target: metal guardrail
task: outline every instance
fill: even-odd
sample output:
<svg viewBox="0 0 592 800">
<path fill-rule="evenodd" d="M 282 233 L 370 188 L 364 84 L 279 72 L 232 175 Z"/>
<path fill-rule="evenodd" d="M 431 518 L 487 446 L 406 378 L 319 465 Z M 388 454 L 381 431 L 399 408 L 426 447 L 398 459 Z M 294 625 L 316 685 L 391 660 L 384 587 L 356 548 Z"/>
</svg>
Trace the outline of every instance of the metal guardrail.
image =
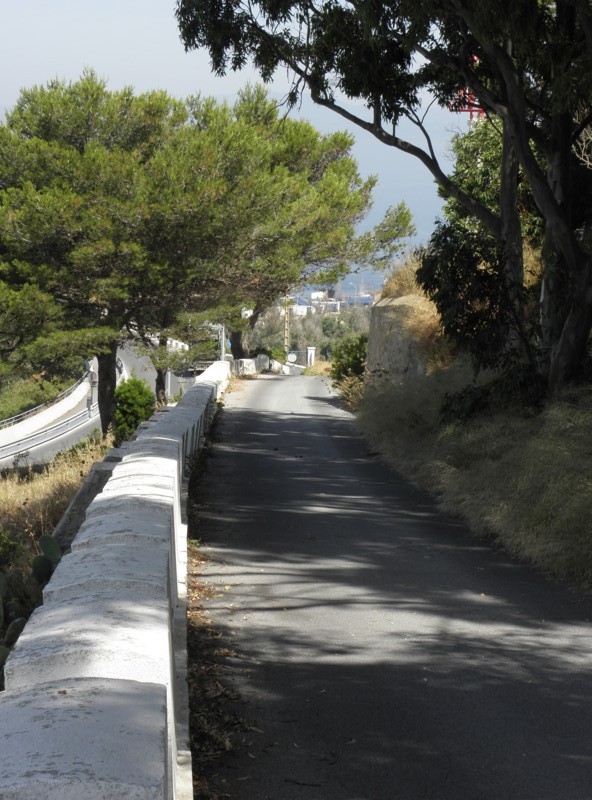
<svg viewBox="0 0 592 800">
<path fill-rule="evenodd" d="M 40 405 L 12 417 L 0 421 L 0 430 L 10 427 L 23 421 L 45 409 L 54 405 L 67 397 L 84 381 L 88 379 L 89 372 L 86 372 L 70 387 L 62 392 L 52 401 Z"/>
</svg>

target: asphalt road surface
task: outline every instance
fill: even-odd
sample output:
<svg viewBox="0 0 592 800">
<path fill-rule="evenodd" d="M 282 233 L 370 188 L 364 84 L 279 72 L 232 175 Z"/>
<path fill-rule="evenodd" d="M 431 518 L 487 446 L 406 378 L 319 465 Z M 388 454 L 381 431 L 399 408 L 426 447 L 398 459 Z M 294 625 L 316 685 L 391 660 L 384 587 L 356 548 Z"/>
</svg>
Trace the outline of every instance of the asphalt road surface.
<svg viewBox="0 0 592 800">
<path fill-rule="evenodd" d="M 431 502 L 380 463 L 356 434 L 352 418 L 339 407 L 325 378 L 262 376 L 226 397 L 218 442 L 208 466 L 204 488 L 207 508 L 201 513 L 199 531 L 210 559 L 203 577 L 218 590 L 208 604 L 212 621 L 240 656 L 227 659 L 229 679 L 242 696 L 241 712 L 252 724 L 239 747 L 221 764 L 216 784 L 236 800 L 579 800 L 592 797 L 592 606 L 509 559 L 496 547 L 469 535 L 460 523 L 439 515 Z"/>
</svg>

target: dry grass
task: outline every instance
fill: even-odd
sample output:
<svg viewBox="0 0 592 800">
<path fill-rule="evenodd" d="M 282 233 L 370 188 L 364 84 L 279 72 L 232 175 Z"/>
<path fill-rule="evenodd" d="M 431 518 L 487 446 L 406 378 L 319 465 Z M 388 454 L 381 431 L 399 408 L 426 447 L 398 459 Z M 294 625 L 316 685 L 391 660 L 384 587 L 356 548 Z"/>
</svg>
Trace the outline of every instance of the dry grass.
<svg viewBox="0 0 592 800">
<path fill-rule="evenodd" d="M 408 254 L 400 264 L 396 266 L 393 272 L 388 278 L 383 286 L 381 293 L 381 298 L 385 298 L 390 297 L 394 298 L 414 295 L 425 296 L 416 281 L 416 272 L 420 265 L 419 257 L 415 254 Z"/>
<path fill-rule="evenodd" d="M 346 408 L 353 412 L 358 411 L 364 395 L 364 378 L 354 375 L 348 375 L 340 380 L 336 385 L 338 389 L 341 401 Z"/>
<path fill-rule="evenodd" d="M 324 376 L 329 376 L 331 369 L 331 362 L 320 359 L 316 359 L 314 365 L 311 367 L 307 367 L 305 371 L 305 375 Z"/>
<path fill-rule="evenodd" d="M 376 449 L 407 477 L 436 496 L 444 509 L 461 515 L 476 532 L 495 536 L 508 550 L 554 576 L 586 590 L 592 590 L 592 541 L 589 516 L 592 505 L 592 465 L 589 458 L 589 442 L 592 437 L 592 387 L 571 388 L 537 415 L 508 408 L 460 422 L 442 423 L 439 412 L 445 393 L 454 393 L 471 382 L 470 365 L 455 358 L 441 335 L 436 314 L 431 317 L 410 305 L 410 313 L 401 319 L 420 351 L 429 374 L 397 385 L 386 380 L 372 380 L 362 399 L 358 414 L 360 428 Z M 395 273 L 385 287 L 384 296 L 397 297 L 410 293 L 412 301 L 420 292 L 414 281 L 418 260 L 412 257 Z M 540 254 L 527 244 L 524 255 L 527 286 L 537 281 L 540 273 Z"/>
<path fill-rule="evenodd" d="M 49 465 L 41 471 L 17 471 L 5 474 L 0 481 L 0 531 L 16 544 L 15 559 L 17 563 L 3 564 L 0 568 L 14 567 L 21 568 L 30 562 L 30 556 L 37 553 L 36 541 L 44 533 L 51 534 L 94 463 L 103 459 L 105 451 L 112 443 L 108 440 L 89 440 L 68 452 L 60 455 Z"/>
<path fill-rule="evenodd" d="M 375 448 L 407 477 L 436 496 L 444 509 L 461 515 L 476 532 L 495 536 L 510 552 L 532 563 L 547 573 L 582 589 L 592 589 L 592 538 L 590 534 L 590 510 L 592 506 L 592 466 L 589 456 L 589 442 L 592 437 L 592 386 L 571 389 L 537 415 L 507 410 L 474 419 L 445 424 L 440 421 L 438 411 L 443 393 L 463 381 L 463 369 L 455 365 L 454 369 L 398 386 L 384 382 L 365 394 L 359 415 L 359 426 Z"/>
</svg>

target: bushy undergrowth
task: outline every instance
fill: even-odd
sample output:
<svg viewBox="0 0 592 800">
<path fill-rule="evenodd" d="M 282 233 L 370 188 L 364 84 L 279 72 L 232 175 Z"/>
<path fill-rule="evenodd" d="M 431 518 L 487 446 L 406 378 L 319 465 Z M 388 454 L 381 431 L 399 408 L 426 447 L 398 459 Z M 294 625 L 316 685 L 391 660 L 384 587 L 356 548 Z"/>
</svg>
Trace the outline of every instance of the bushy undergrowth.
<svg viewBox="0 0 592 800">
<path fill-rule="evenodd" d="M 82 481 L 94 463 L 103 459 L 106 449 L 113 444 L 111 440 L 98 437 L 91 437 L 66 453 L 58 455 L 51 464 L 39 471 L 25 471 L 21 470 L 5 473 L 0 479 L 0 557 L 2 561 L 1 569 L 26 569 L 32 556 L 38 554 L 37 541 L 42 534 L 51 534 L 77 491 Z"/>
<path fill-rule="evenodd" d="M 381 297 L 385 298 L 389 297 L 394 298 L 415 295 L 424 297 L 424 294 L 417 282 L 417 271 L 420 266 L 420 260 L 417 254 L 410 253 L 406 255 L 405 259 L 395 268 L 384 284 L 381 291 Z"/>
<path fill-rule="evenodd" d="M 0 387 L 0 420 L 8 419 L 30 409 L 54 400 L 60 393 L 68 388 L 75 382 L 75 378 L 65 381 L 56 381 L 38 380 L 33 378 L 28 380 L 16 380 L 3 383 Z"/>
<path fill-rule="evenodd" d="M 304 374 L 308 375 L 319 376 L 329 376 L 331 371 L 331 362 L 321 359 L 316 359 L 314 364 L 310 367 L 307 367 Z"/>
<path fill-rule="evenodd" d="M 358 411 L 363 398 L 365 385 L 363 376 L 349 375 L 341 379 L 336 385 L 338 389 L 342 404 L 349 410 L 353 412 Z"/>
<path fill-rule="evenodd" d="M 437 497 L 444 510 L 461 515 L 476 532 L 494 536 L 513 554 L 532 563 L 547 573 L 584 589 L 592 589 L 592 538 L 590 534 L 590 510 L 592 506 L 592 464 L 589 457 L 589 443 L 592 437 L 592 386 L 572 387 L 538 411 L 526 411 L 517 406 L 510 406 L 462 420 L 442 419 L 440 408 L 445 394 L 460 387 L 471 375 L 466 366 L 457 362 L 450 368 L 399 386 L 385 381 L 373 383 L 371 390 L 365 392 L 358 415 L 360 428 L 375 449 L 383 454 L 400 472 Z"/>
<path fill-rule="evenodd" d="M 335 345 L 330 374 L 335 381 L 340 382 L 349 377 L 362 377 L 364 373 L 366 362 L 368 346 L 368 334 L 364 332 L 360 334 L 350 334 L 343 338 L 339 343 Z"/>
<path fill-rule="evenodd" d="M 61 549 L 58 542 L 51 535 L 93 464 L 102 459 L 106 450 L 113 442 L 98 435 L 88 439 L 68 452 L 60 455 L 47 467 L 38 471 L 16 471 L 4 474 L 0 480 L 0 691 L 3 687 L 3 665 L 31 613 L 42 601 L 42 589 L 61 557 Z"/>
<path fill-rule="evenodd" d="M 117 446 L 133 435 L 139 425 L 153 414 L 155 409 L 155 396 L 143 380 L 133 377 L 120 383 L 115 392 L 116 407 L 114 415 L 115 441 Z"/>
</svg>

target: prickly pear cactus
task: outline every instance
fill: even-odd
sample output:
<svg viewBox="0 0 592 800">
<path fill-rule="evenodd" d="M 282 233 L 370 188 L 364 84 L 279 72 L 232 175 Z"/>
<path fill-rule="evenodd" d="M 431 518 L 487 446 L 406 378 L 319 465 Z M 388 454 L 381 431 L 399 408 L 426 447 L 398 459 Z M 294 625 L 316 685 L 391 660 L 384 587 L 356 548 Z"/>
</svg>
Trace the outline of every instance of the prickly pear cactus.
<svg viewBox="0 0 592 800">
<path fill-rule="evenodd" d="M 62 556 L 62 550 L 56 539 L 49 535 L 42 535 L 38 542 L 41 553 L 32 560 L 30 574 L 25 576 L 19 570 L 11 570 L 6 573 L 0 572 L 0 689 L 3 689 L 3 666 L 26 623 L 28 618 L 35 608 L 42 604 L 42 590 L 49 580 Z"/>
<path fill-rule="evenodd" d="M 6 597 L 8 590 L 8 585 L 4 573 L 0 571 L 0 637 L 4 628 L 4 598 Z"/>
<path fill-rule="evenodd" d="M 0 645 L 0 669 L 1 671 L 7 658 L 12 649 L 4 645 Z"/>
<path fill-rule="evenodd" d="M 32 573 L 37 582 L 43 587 L 49 580 L 53 571 L 53 565 L 50 559 L 45 555 L 38 555 L 33 560 L 31 566 Z"/>
<path fill-rule="evenodd" d="M 52 564 L 54 569 L 62 558 L 62 552 L 61 547 L 56 539 L 52 535 L 43 534 L 39 539 L 38 543 L 42 553 Z"/>
</svg>

